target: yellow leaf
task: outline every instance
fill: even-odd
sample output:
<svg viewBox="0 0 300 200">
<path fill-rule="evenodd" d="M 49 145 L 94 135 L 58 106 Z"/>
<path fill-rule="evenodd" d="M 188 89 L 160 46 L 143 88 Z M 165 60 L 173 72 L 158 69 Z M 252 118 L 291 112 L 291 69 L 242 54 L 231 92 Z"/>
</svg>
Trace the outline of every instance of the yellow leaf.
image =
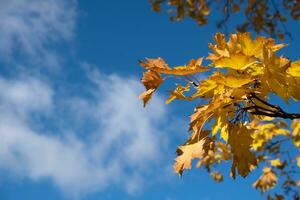
<svg viewBox="0 0 300 200">
<path fill-rule="evenodd" d="M 266 167 L 263 169 L 263 173 L 255 183 L 254 181 L 253 187 L 261 190 L 261 192 L 265 192 L 269 189 L 273 188 L 277 183 L 277 177 L 275 173 L 271 168 Z"/>
<path fill-rule="evenodd" d="M 220 133 L 221 138 L 226 142 L 228 141 L 229 132 L 228 131 L 228 124 L 224 124 L 226 125 L 222 126 Z"/>
<path fill-rule="evenodd" d="M 206 96 L 208 97 L 214 94 L 211 92 L 218 86 L 216 82 L 215 81 L 210 79 L 205 79 L 207 80 L 202 81 L 198 87 L 197 86 L 197 91 L 192 96 L 192 98 L 195 98 L 201 96 Z"/>
<path fill-rule="evenodd" d="M 228 47 L 227 46 L 225 35 L 219 32 L 215 34 L 214 39 L 216 43 L 216 45 L 209 44 L 210 48 L 214 51 L 217 52 L 219 50 L 224 50 Z"/>
<path fill-rule="evenodd" d="M 250 57 L 240 53 L 238 54 L 234 54 L 229 56 L 231 57 L 224 57 L 217 60 L 212 63 L 216 68 L 229 68 L 237 70 L 244 70 L 250 66 L 256 63 L 256 59 L 254 57 Z"/>
<path fill-rule="evenodd" d="M 153 94 L 155 91 L 155 89 L 150 89 L 144 92 L 139 95 L 139 99 L 142 99 L 144 103 L 143 106 L 145 107 L 151 98 Z"/>
<path fill-rule="evenodd" d="M 224 93 L 224 87 L 229 87 L 234 89 L 239 88 L 254 81 L 254 79 L 248 76 L 244 75 L 239 76 L 239 77 L 231 75 L 224 75 L 218 71 L 217 71 L 208 78 L 202 81 L 196 89 L 197 91 L 190 97 L 193 99 L 199 97 L 206 98 L 210 98 L 214 95 L 220 94 Z M 238 97 L 242 99 L 242 96 L 247 94 L 250 90 L 251 89 L 247 88 L 243 90 L 236 90 L 231 92 L 235 93 L 232 95 L 238 95 L 238 93 L 242 95 Z"/>
<path fill-rule="evenodd" d="M 264 66 L 260 63 L 255 63 L 249 67 L 249 75 L 250 73 L 252 77 L 253 76 L 263 75 L 265 72 Z"/>
<path fill-rule="evenodd" d="M 299 60 L 295 62 L 292 62 L 290 67 L 287 69 L 287 73 L 291 75 L 292 76 L 296 77 L 300 77 L 300 60 Z"/>
<path fill-rule="evenodd" d="M 282 164 L 279 158 L 278 159 L 270 160 L 271 167 L 272 166 L 277 167 L 282 165 Z"/>
<path fill-rule="evenodd" d="M 278 81 L 278 79 L 276 79 L 276 77 L 273 79 L 269 79 L 268 82 L 270 90 L 279 96 L 287 102 L 288 102 L 288 101 L 290 97 L 288 94 L 288 90 L 286 89 L 285 85 Z"/>
<path fill-rule="evenodd" d="M 197 142 L 208 136 L 210 133 L 210 131 L 208 130 L 203 130 L 199 131 L 196 131 L 192 133 L 192 134 L 184 144 L 185 145 L 192 144 Z"/>
<path fill-rule="evenodd" d="M 226 143 L 228 140 L 228 117 L 227 115 L 231 107 L 227 107 L 225 108 L 219 109 L 215 112 L 216 118 L 215 116 L 216 121 L 214 125 L 212 127 L 212 136 L 216 135 L 219 130 L 220 132 L 220 136 Z"/>
<path fill-rule="evenodd" d="M 192 116 L 191 114 L 190 126 L 189 130 L 193 131 L 193 134 L 196 134 L 201 132 L 203 127 L 206 122 L 212 118 L 215 111 L 224 103 L 224 99 L 220 98 L 212 102 L 208 105 L 202 106 L 200 106 L 195 109 L 195 112 Z"/>
<path fill-rule="evenodd" d="M 295 101 L 299 101 L 300 99 L 300 92 L 299 88 L 300 82 L 300 77 L 288 76 L 287 75 L 286 80 L 288 87 L 287 86 L 288 94 L 288 95 L 292 97 Z"/>
<path fill-rule="evenodd" d="M 253 139 L 252 140 L 251 134 L 252 130 L 247 127 L 246 126 L 241 124 L 236 124 L 231 130 L 229 136 L 228 142 L 230 145 L 232 149 L 233 157 L 233 161 L 231 170 L 231 174 L 233 178 L 235 178 L 236 168 L 238 172 L 242 177 L 246 177 L 248 174 L 253 168 L 253 167 L 257 165 L 257 161 L 255 155 L 250 151 L 250 147 L 252 143 Z"/>
<path fill-rule="evenodd" d="M 297 164 L 299 168 L 300 166 L 300 156 L 298 156 L 297 159 Z"/>
<path fill-rule="evenodd" d="M 208 55 L 208 59 L 215 61 L 223 57 L 229 57 L 232 55 L 241 53 L 246 56 L 251 57 L 253 56 L 257 58 L 262 58 L 262 54 L 263 50 L 264 47 L 269 49 L 273 52 L 274 52 L 280 49 L 285 46 L 287 45 L 283 44 L 275 44 L 275 40 L 271 38 L 267 38 L 259 36 L 254 39 L 251 38 L 250 33 L 239 33 L 230 35 L 230 39 L 227 43 L 224 35 L 220 33 L 217 33 L 214 38 L 216 42 L 216 45 L 210 44 L 209 42 L 209 46 L 213 51 L 215 53 Z"/>
<path fill-rule="evenodd" d="M 266 42 L 265 38 L 261 37 L 258 37 L 254 40 L 251 39 L 250 33 L 240 33 L 242 34 L 238 34 L 238 39 L 240 43 L 242 48 L 242 52 L 246 55 L 249 56 L 253 56 L 260 57 L 262 52 L 262 48 L 263 46 Z"/>
<path fill-rule="evenodd" d="M 175 173 L 182 175 L 183 171 L 187 169 L 191 169 L 192 159 L 196 158 L 201 159 L 204 155 L 204 154 L 208 152 L 209 148 L 209 142 L 210 142 L 209 138 L 206 137 L 197 142 L 193 144 L 186 145 L 180 146 L 177 150 L 178 157 L 175 159 L 175 163 L 173 167 Z"/>
<path fill-rule="evenodd" d="M 167 69 L 171 70 L 171 69 L 167 64 L 162 58 L 159 57 L 155 59 L 146 58 L 146 61 L 148 62 L 140 61 L 139 60 L 139 64 L 143 67 L 147 69 L 156 68 Z"/>
<path fill-rule="evenodd" d="M 263 47 L 266 47 L 270 49 L 274 52 L 277 51 L 283 47 L 287 45 L 283 44 L 279 44 L 275 45 L 275 40 L 271 38 L 267 38 L 259 36 L 254 39 L 255 40 L 251 39 L 250 33 L 249 32 L 247 33 L 238 33 L 237 36 L 238 37 L 238 41 L 241 45 L 242 51 L 245 55 L 252 56 L 256 56 L 254 57 L 261 58 L 262 56 L 262 51 Z"/>
<path fill-rule="evenodd" d="M 291 96 L 289 95 L 288 82 L 286 71 L 290 66 L 291 62 L 287 58 L 281 57 L 276 56 L 274 52 L 272 50 L 265 48 L 263 48 L 263 59 L 264 73 L 260 78 L 261 87 L 266 89 L 267 93 L 273 92 L 277 95 L 284 99 L 287 103 Z"/>
<path fill-rule="evenodd" d="M 177 85 L 178 86 L 174 89 L 176 90 L 171 91 L 170 97 L 166 100 L 166 104 L 168 104 L 172 101 L 176 99 L 184 100 L 187 99 L 183 93 L 190 90 L 190 86 L 189 84 L 185 86 Z"/>
<path fill-rule="evenodd" d="M 202 72 L 208 71 L 211 68 L 201 66 L 202 62 L 202 58 L 200 58 L 197 60 L 191 60 L 189 64 L 185 66 L 178 66 L 173 68 L 173 69 L 168 66 L 162 58 L 159 58 L 155 59 L 147 59 L 146 58 L 147 62 L 140 61 L 140 65 L 145 68 L 150 70 L 153 71 L 160 73 L 174 75 L 181 75 L 183 76 L 197 73 Z"/>
<path fill-rule="evenodd" d="M 254 79 L 250 77 L 240 75 L 239 77 L 234 76 L 230 75 L 226 75 L 228 76 L 223 76 L 215 77 L 215 79 L 219 84 L 223 84 L 228 87 L 233 88 L 238 88 L 249 83 L 253 81 Z"/>
<path fill-rule="evenodd" d="M 220 115 L 217 119 L 216 117 L 216 122 L 214 126 L 212 126 L 212 136 L 216 135 L 219 130 L 222 126 L 222 119 Z"/>
</svg>

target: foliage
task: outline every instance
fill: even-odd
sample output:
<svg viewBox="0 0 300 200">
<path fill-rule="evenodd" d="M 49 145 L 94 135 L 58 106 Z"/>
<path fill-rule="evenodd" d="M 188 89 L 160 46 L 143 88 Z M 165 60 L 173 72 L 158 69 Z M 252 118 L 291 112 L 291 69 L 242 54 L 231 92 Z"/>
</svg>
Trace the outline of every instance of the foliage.
<svg viewBox="0 0 300 200">
<path fill-rule="evenodd" d="M 153 10 L 157 12 L 161 10 L 162 5 L 167 4 L 171 15 L 170 20 L 181 20 L 186 16 L 187 16 L 193 19 L 200 25 L 204 25 L 208 23 L 209 17 L 212 14 L 223 13 L 223 16 L 217 24 L 218 27 L 225 26 L 230 17 L 234 14 L 242 13 L 244 21 L 238 25 L 238 31 L 243 32 L 253 30 L 259 33 L 265 33 L 273 37 L 278 37 L 281 39 L 286 35 L 290 35 L 284 24 L 290 19 L 299 20 L 300 18 L 300 0 L 281 0 L 277 1 L 273 0 L 150 0 Z"/>
<path fill-rule="evenodd" d="M 197 160 L 196 166 L 205 168 L 217 182 L 223 181 L 223 175 L 217 170 L 221 163 L 231 162 L 230 174 L 234 179 L 238 175 L 245 177 L 253 170 L 259 167 L 263 168 L 263 173 L 253 185 L 263 193 L 268 192 L 277 185 L 281 185 L 281 194 L 275 194 L 267 199 L 282 199 L 283 195 L 289 198 L 299 199 L 299 169 L 300 159 L 299 155 L 300 141 L 300 114 L 286 112 L 278 105 L 272 103 L 270 96 L 279 96 L 283 102 L 300 101 L 300 60 L 293 61 L 283 56 L 279 56 L 275 53 L 286 45 L 277 43 L 272 39 L 259 36 L 252 40 L 250 33 L 239 33 L 230 35 L 229 42 L 222 33 L 217 33 L 214 38 L 216 44 L 208 44 L 212 51 L 207 58 L 192 59 L 188 64 L 183 66 L 169 67 L 162 58 L 140 60 L 140 65 L 146 70 L 141 80 L 147 90 L 140 95 L 145 107 L 154 93 L 165 80 L 174 77 L 180 80 L 176 84 L 176 88 L 172 90 L 166 103 L 170 103 L 175 99 L 200 102 L 191 116 L 189 129 L 191 134 L 184 144 L 178 147 L 173 171 L 181 175 L 186 170 L 192 168 L 192 161 Z M 196 79 L 197 75 L 204 73 L 208 76 L 200 81 Z M 210 63 L 203 67 L 203 62 Z"/>
</svg>

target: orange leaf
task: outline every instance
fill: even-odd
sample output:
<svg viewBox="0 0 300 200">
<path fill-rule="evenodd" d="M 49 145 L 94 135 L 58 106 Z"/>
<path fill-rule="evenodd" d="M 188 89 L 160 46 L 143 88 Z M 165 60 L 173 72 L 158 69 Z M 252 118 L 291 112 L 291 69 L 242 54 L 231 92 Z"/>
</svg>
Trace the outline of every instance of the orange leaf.
<svg viewBox="0 0 300 200">
<path fill-rule="evenodd" d="M 138 97 L 143 100 L 144 104 L 144 108 L 148 102 L 151 98 L 156 89 L 158 88 L 163 81 L 163 80 L 160 74 L 154 71 L 148 70 L 148 71 L 143 73 L 143 77 L 142 77 L 141 81 L 145 87 L 147 91 L 144 92 Z"/>
</svg>

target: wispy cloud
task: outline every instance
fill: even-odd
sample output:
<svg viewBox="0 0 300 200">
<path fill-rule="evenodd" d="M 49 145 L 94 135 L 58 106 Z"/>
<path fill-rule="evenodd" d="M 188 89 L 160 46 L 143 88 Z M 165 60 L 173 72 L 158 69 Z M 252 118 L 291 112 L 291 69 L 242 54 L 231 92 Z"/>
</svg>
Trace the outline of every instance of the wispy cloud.
<svg viewBox="0 0 300 200">
<path fill-rule="evenodd" d="M 66 194 L 78 197 L 90 192 L 101 191 L 114 186 L 121 188 L 130 193 L 134 193 L 153 180 L 160 169 L 164 172 L 164 154 L 168 143 L 166 130 L 167 124 L 167 112 L 163 101 L 159 95 L 155 97 L 148 108 L 144 109 L 137 97 L 142 88 L 137 78 L 103 74 L 86 64 L 84 66 L 88 78 L 81 88 L 85 89 L 85 95 L 79 92 L 71 95 L 69 93 L 63 94 L 58 91 L 70 89 L 63 86 L 57 90 L 57 83 L 49 81 L 52 77 L 42 78 L 36 73 L 31 73 L 35 67 L 17 71 L 12 78 L 0 77 L 0 173 L 9 172 L 11 178 L 28 178 L 35 181 L 48 178 Z M 0 0 L 0 59 L 15 64 L 41 64 L 41 66 L 55 66 L 59 64 L 60 57 L 55 53 L 60 42 L 71 40 L 74 36 L 77 11 L 77 4 L 75 0 Z"/>
<path fill-rule="evenodd" d="M 62 99 L 56 96 L 56 92 L 50 85 L 37 78 L 30 77 L 13 80 L 0 78 L 0 169 L 8 171 L 19 177 L 29 178 L 37 181 L 44 178 L 49 178 L 62 190 L 70 195 L 79 196 L 88 192 L 99 191 L 112 186 L 119 187 L 130 193 L 140 190 L 153 174 L 157 173 L 162 162 L 162 156 L 166 146 L 166 134 L 163 130 L 165 123 L 166 112 L 164 104 L 160 97 L 154 98 L 150 109 L 143 109 L 137 97 L 142 88 L 135 78 L 124 78 L 117 75 L 104 75 L 95 70 L 88 72 L 90 81 L 88 88 L 91 92 L 89 97 L 75 96 Z M 60 124 L 52 134 L 47 128 L 49 123 Z M 35 123 L 41 123 L 37 129 Z M 35 120 L 42 117 L 46 118 L 43 120 Z M 84 131 L 84 136 L 78 132 Z M 63 118 L 68 115 L 68 119 Z"/>
<path fill-rule="evenodd" d="M 50 66 L 56 66 L 59 59 L 57 55 L 50 49 L 59 42 L 69 40 L 73 37 L 76 20 L 76 4 L 75 0 L 42 0 L 44 1 L 36 0 L 0 0 L 0 56 L 7 61 L 16 62 L 15 57 L 30 59 L 32 62 Z"/>
</svg>

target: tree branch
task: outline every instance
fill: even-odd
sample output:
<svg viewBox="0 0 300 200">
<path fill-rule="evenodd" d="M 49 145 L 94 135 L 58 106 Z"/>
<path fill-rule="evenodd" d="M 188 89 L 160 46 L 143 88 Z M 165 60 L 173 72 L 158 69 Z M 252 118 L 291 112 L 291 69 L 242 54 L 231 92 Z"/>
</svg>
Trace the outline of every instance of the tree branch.
<svg viewBox="0 0 300 200">
<path fill-rule="evenodd" d="M 274 105 L 257 96 L 256 94 L 252 93 L 248 98 L 251 102 L 254 105 L 242 108 L 244 111 L 248 111 L 250 114 L 266 116 L 273 117 L 279 117 L 285 119 L 300 119 L 300 113 L 290 113 L 286 112 L 279 106 L 278 105 Z M 265 108 L 257 105 L 253 100 L 254 98 L 269 108 Z"/>
</svg>

